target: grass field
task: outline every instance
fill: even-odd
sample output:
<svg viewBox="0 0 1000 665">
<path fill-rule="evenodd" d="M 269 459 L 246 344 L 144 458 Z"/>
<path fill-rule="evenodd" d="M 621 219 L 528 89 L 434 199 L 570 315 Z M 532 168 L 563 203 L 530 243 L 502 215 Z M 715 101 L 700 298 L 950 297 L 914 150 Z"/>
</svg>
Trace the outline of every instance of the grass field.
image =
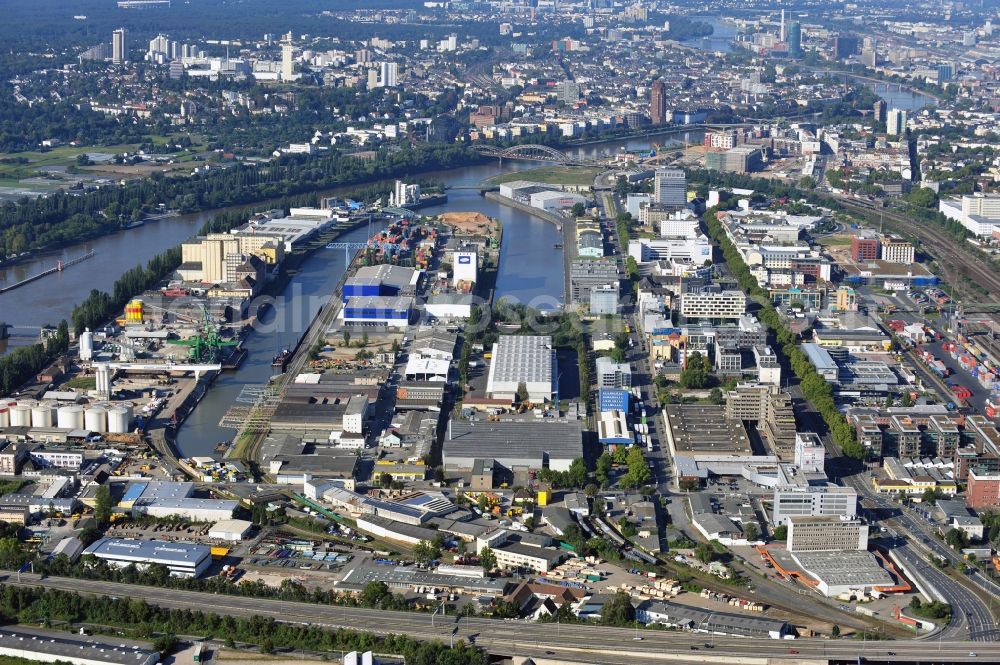
<svg viewBox="0 0 1000 665">
<path fill-rule="evenodd" d="M 851 236 L 837 235 L 833 236 L 822 237 L 818 240 L 819 244 L 826 246 L 847 246 L 851 245 Z"/>
<path fill-rule="evenodd" d="M 595 176 L 603 170 L 595 167 L 546 166 L 538 168 L 502 174 L 486 180 L 483 185 L 496 185 L 517 180 L 526 180 L 551 184 L 579 186 L 592 186 Z"/>
<path fill-rule="evenodd" d="M 6 186 L 16 186 L 19 179 L 33 177 L 40 168 L 56 166 L 67 167 L 76 164 L 77 156 L 84 153 L 114 153 L 133 152 L 138 149 L 138 143 L 103 146 L 61 146 L 45 151 L 32 151 L 12 153 L 0 153 L 0 160 L 9 159 L 25 159 L 26 163 L 0 163 L 0 182 Z M 205 150 L 204 137 L 197 135 L 191 135 L 193 145 L 188 149 L 175 153 L 174 159 L 188 161 L 195 154 Z M 173 141 L 174 137 L 159 135 L 150 137 L 154 145 L 163 145 Z M 13 185 L 3 181 L 13 181 Z"/>
</svg>

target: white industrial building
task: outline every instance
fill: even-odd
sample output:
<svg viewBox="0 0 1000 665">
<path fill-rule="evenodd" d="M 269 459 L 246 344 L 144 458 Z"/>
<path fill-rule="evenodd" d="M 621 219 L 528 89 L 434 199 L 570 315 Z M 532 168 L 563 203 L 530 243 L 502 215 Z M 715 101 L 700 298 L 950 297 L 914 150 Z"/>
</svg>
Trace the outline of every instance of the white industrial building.
<svg viewBox="0 0 1000 665">
<path fill-rule="evenodd" d="M 4 629 L 0 634 L 0 655 L 32 661 L 54 663 L 70 663 L 74 665 L 155 665 L 159 660 L 159 653 L 155 650 L 121 644 L 114 644 L 89 639 L 78 639 L 68 634 L 37 633 L 33 630 L 18 630 Z"/>
<path fill-rule="evenodd" d="M 208 546 L 191 543 L 137 540 L 114 538 L 101 538 L 86 549 L 83 555 L 92 555 L 118 567 L 126 567 L 134 564 L 141 568 L 149 565 L 160 564 L 167 567 L 172 577 L 199 577 L 207 570 L 211 563 L 211 551 Z"/>
<path fill-rule="evenodd" d="M 458 285 L 460 282 L 477 283 L 477 252 L 456 251 L 452 253 L 452 265 L 453 277 L 452 282 L 453 286 Z"/>
<path fill-rule="evenodd" d="M 197 522 L 215 522 L 230 519 L 238 505 L 238 501 L 188 497 L 184 498 L 140 499 L 134 503 L 131 510 L 135 515 L 146 515 L 159 518 L 178 517 Z"/>
<path fill-rule="evenodd" d="M 493 346 L 487 386 L 487 393 L 491 398 L 515 400 L 520 385 L 525 387 L 529 400 L 539 404 L 552 401 L 557 392 L 556 377 L 556 356 L 550 336 L 532 335 L 502 335 Z"/>
<path fill-rule="evenodd" d="M 249 533 L 252 527 L 252 522 L 245 520 L 228 519 L 218 522 L 211 528 L 208 535 L 210 539 L 236 542 L 244 539 Z"/>
<path fill-rule="evenodd" d="M 939 203 L 939 211 L 947 217 L 962 224 L 965 228 L 978 237 L 987 238 L 992 237 L 994 229 L 1000 228 L 1000 195 L 994 194 L 975 194 L 963 196 L 959 199 L 942 199 Z"/>
<path fill-rule="evenodd" d="M 543 191 L 532 194 L 530 198 L 530 205 L 535 208 L 548 212 L 557 212 L 571 208 L 577 204 L 581 204 L 586 205 L 587 199 L 581 195 L 569 192 L 553 191 Z"/>
<path fill-rule="evenodd" d="M 467 471 L 473 469 L 477 459 L 493 460 L 509 469 L 535 469 L 548 468 L 554 471 L 567 471 L 574 460 L 583 456 L 582 431 L 580 421 L 567 421 L 552 419 L 521 421 L 509 420 L 494 422 L 452 420 L 448 424 L 448 432 L 443 443 L 443 463 L 448 470 Z"/>
</svg>

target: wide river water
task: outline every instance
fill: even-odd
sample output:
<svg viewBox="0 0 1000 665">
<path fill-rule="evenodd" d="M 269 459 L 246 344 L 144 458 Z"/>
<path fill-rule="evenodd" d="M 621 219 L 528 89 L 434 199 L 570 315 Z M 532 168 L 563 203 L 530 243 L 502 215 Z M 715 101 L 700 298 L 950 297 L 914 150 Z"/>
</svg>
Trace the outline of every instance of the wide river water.
<svg viewBox="0 0 1000 665">
<path fill-rule="evenodd" d="M 0 294 L 0 318 L 13 326 L 9 343 L 15 345 L 33 342 L 41 325 L 69 318 L 74 305 L 84 299 L 92 288 L 109 291 L 117 278 L 125 271 L 193 235 L 216 212 L 210 211 L 152 222 L 138 228 L 86 242 L 0 270 L 0 285 L 10 284 L 54 266 L 59 259 L 68 260 L 94 249 L 96 257 L 6 293 Z M 217 427 L 220 419 L 245 385 L 263 384 L 271 374 L 270 358 L 283 348 L 291 346 L 335 288 L 344 272 L 344 251 L 321 249 L 305 260 L 272 311 L 268 332 L 252 332 L 244 343 L 250 354 L 238 371 L 222 374 L 179 432 L 178 446 L 183 456 L 209 453 L 216 443 L 231 436 L 233 431 Z M 507 161 L 501 166 L 496 163 L 420 174 L 421 178 L 442 182 L 450 188 L 448 204 L 422 210 L 425 215 L 448 211 L 474 211 L 502 219 L 504 233 L 495 297 L 505 297 L 546 308 L 563 302 L 564 290 L 562 250 L 553 247 L 562 241 L 562 236 L 551 224 L 483 198 L 475 188 L 482 180 L 503 172 L 532 168 L 532 163 Z M 571 148 L 568 152 L 577 156 L 594 157 L 624 149 L 648 150 L 653 143 L 664 144 L 670 139 L 700 144 L 702 131 L 680 132 L 675 131 L 641 138 L 609 141 Z M 340 240 L 364 240 L 367 228 L 346 233 Z M 350 187 L 323 192 L 329 195 L 347 195 Z"/>
</svg>

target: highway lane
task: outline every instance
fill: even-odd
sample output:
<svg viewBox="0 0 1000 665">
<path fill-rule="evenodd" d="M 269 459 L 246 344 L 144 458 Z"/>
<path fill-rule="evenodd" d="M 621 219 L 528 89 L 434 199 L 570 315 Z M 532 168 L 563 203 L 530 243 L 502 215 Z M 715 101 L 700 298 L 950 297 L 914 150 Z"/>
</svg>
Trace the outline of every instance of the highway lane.
<svg viewBox="0 0 1000 665">
<path fill-rule="evenodd" d="M 940 651 L 943 661 L 1000 660 L 1000 644 L 954 640 L 873 642 L 835 641 L 819 639 L 779 640 L 714 636 L 687 632 L 642 630 L 596 626 L 546 624 L 473 618 L 432 616 L 428 614 L 332 606 L 232 596 L 66 578 L 42 578 L 22 573 L 20 584 L 13 575 L 6 579 L 7 584 L 44 587 L 121 598 L 140 598 L 161 607 L 208 611 L 231 616 L 266 616 L 281 622 L 365 631 L 380 634 L 407 634 L 420 639 L 470 640 L 496 654 L 545 655 L 548 650 L 577 661 L 600 663 L 670 662 L 676 660 L 676 654 L 698 651 L 699 657 L 800 658 L 808 657 L 853 659 L 858 656 L 903 661 L 926 660 L 929 652 Z M 968 656 L 970 651 L 976 651 L 977 657 Z"/>
</svg>

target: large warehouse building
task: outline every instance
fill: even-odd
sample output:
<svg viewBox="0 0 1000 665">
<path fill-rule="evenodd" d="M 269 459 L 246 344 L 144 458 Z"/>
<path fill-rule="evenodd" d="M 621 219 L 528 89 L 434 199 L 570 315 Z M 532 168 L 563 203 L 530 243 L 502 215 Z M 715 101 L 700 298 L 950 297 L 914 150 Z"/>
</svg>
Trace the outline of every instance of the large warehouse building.
<svg viewBox="0 0 1000 665">
<path fill-rule="evenodd" d="M 188 543 L 176 543 L 161 541 L 145 541 L 115 538 L 101 538 L 86 549 L 84 555 L 93 555 L 117 567 L 126 567 L 133 564 L 142 567 L 154 564 L 166 565 L 173 577 L 200 577 L 211 564 L 211 551 L 208 546 Z"/>
<path fill-rule="evenodd" d="M 491 398 L 515 400 L 519 386 L 524 385 L 529 400 L 539 404 L 552 401 L 557 392 L 556 379 L 556 356 L 550 336 L 532 335 L 502 335 L 492 348 L 492 358 L 488 376 L 487 393 Z"/>
<path fill-rule="evenodd" d="M 74 665 L 155 665 L 159 660 L 159 653 L 155 650 L 121 644 L 116 639 L 116 644 L 96 641 L 92 639 L 78 639 L 66 634 L 39 633 L 33 630 L 14 630 L 6 629 L 0 632 L 0 655 L 34 661 L 54 663 L 70 663 Z"/>
<path fill-rule="evenodd" d="M 493 460 L 510 469 L 523 468 L 539 469 L 546 468 L 558 471 L 567 471 L 573 460 L 583 456 L 582 431 L 579 421 L 509 421 L 489 422 L 452 420 L 449 425 L 449 430 L 443 445 L 443 460 L 447 470 L 472 470 L 477 459 Z"/>
</svg>

